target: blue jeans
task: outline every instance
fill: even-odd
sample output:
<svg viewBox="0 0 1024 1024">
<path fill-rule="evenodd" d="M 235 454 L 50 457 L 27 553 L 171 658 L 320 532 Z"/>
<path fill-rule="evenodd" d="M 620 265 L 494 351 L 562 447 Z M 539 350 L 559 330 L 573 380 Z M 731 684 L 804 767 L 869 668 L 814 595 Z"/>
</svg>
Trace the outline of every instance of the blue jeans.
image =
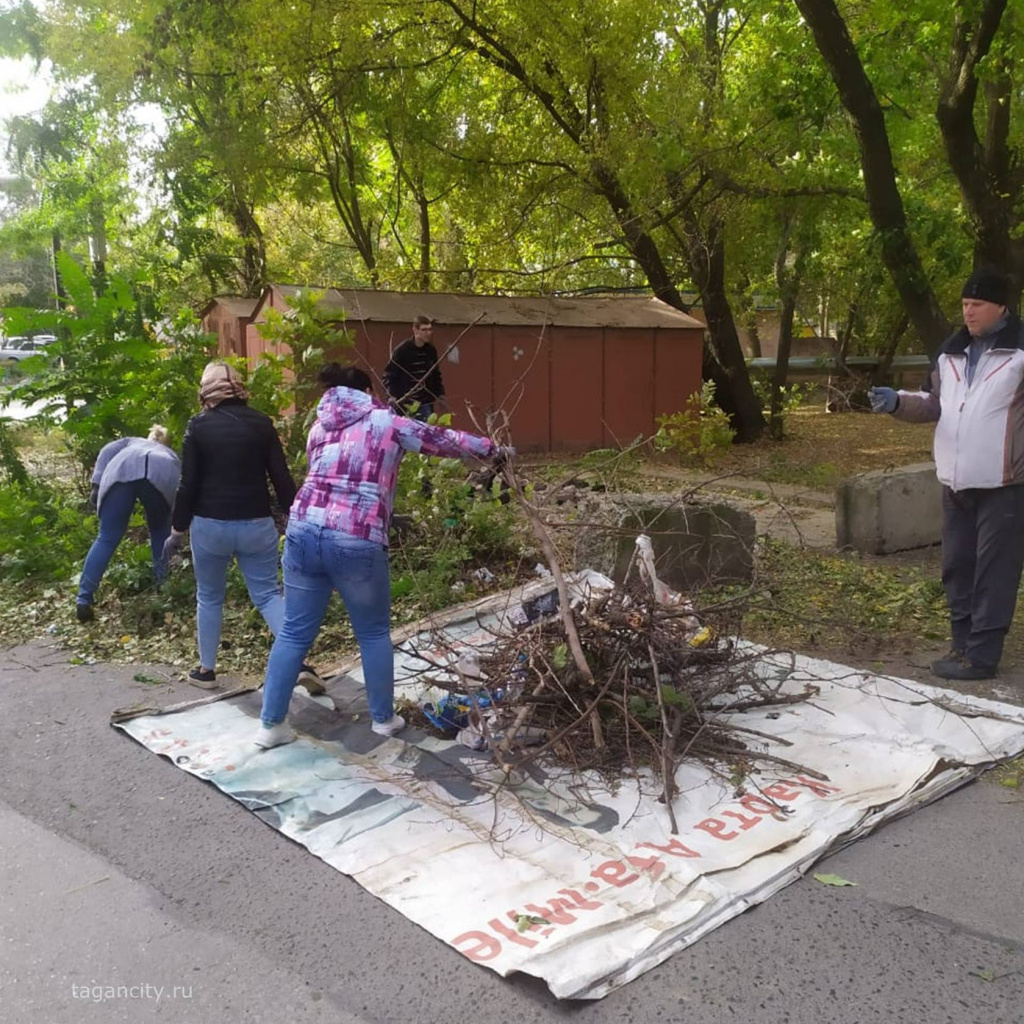
<svg viewBox="0 0 1024 1024">
<path fill-rule="evenodd" d="M 284 602 L 278 579 L 278 532 L 271 517 L 246 520 L 220 520 L 195 516 L 191 523 L 190 538 L 197 589 L 197 635 L 201 668 L 215 669 L 221 634 L 227 571 L 232 558 L 236 558 L 251 599 L 273 634 L 277 636 L 283 620 Z"/>
<path fill-rule="evenodd" d="M 337 590 L 345 604 L 360 650 L 370 713 L 376 723 L 392 718 L 394 693 L 394 656 L 390 633 L 390 582 L 387 550 L 383 545 L 298 520 L 288 525 L 283 559 L 285 596 L 284 622 L 270 654 L 264 688 L 261 721 L 268 727 L 284 721 L 302 663 L 321 626 L 333 590 Z"/>
<path fill-rule="evenodd" d="M 89 551 L 82 570 L 77 598 L 78 604 L 92 604 L 102 578 L 116 549 L 126 533 L 129 521 L 137 499 L 142 504 L 149 530 L 154 572 L 158 583 L 162 580 L 166 571 L 162 553 L 164 544 L 170 533 L 171 523 L 171 510 L 160 491 L 145 478 L 135 481 L 113 483 L 105 493 L 99 511 L 99 534 Z"/>
<path fill-rule="evenodd" d="M 424 422 L 426 422 L 433 413 L 434 409 L 434 403 L 421 402 L 413 415 L 414 419 Z"/>
</svg>

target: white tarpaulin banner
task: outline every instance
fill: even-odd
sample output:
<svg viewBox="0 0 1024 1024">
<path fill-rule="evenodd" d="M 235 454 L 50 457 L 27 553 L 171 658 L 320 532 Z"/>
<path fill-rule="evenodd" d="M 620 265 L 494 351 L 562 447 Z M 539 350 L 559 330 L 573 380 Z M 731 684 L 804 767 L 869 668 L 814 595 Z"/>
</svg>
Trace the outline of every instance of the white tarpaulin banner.
<svg viewBox="0 0 1024 1024">
<path fill-rule="evenodd" d="M 266 752 L 253 745 L 261 695 L 249 693 L 167 714 L 145 714 L 117 724 L 133 738 L 240 801 L 260 817 L 472 960 L 505 976 L 518 970 L 542 978 L 558 998 L 601 998 L 800 876 L 818 857 L 954 788 L 996 761 L 1024 751 L 1024 709 L 900 680 L 866 675 L 832 662 L 764 655 L 757 670 L 796 694 L 811 681 L 821 692 L 810 701 L 740 712 L 743 726 L 773 739 L 751 736 L 752 760 L 759 750 L 827 776 L 827 780 L 768 761 L 746 778 L 727 778 L 688 762 L 679 768 L 674 812 L 680 831 L 672 836 L 658 783 L 650 776 L 609 785 L 596 775 L 538 774 L 505 786 L 487 754 L 410 730 L 391 740 L 373 735 L 351 679 L 331 700 L 296 694 L 290 715 L 300 739 Z M 506 608 L 482 620 L 475 616 L 445 626 L 450 641 L 483 646 L 509 612 Z M 424 634 L 402 644 L 405 679 L 432 644 Z"/>
</svg>

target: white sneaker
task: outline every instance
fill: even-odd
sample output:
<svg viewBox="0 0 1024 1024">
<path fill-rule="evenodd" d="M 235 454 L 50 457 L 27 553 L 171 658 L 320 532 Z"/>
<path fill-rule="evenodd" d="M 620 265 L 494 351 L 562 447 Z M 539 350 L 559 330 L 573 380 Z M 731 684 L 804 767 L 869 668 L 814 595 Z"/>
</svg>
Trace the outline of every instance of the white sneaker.
<svg viewBox="0 0 1024 1024">
<path fill-rule="evenodd" d="M 296 739 L 296 734 L 285 721 L 268 728 L 262 724 L 254 741 L 257 746 L 268 749 L 289 743 Z"/>
<path fill-rule="evenodd" d="M 393 714 L 391 718 L 383 722 L 373 722 L 371 728 L 374 733 L 388 737 L 393 736 L 406 727 L 406 721 L 401 715 Z"/>
</svg>

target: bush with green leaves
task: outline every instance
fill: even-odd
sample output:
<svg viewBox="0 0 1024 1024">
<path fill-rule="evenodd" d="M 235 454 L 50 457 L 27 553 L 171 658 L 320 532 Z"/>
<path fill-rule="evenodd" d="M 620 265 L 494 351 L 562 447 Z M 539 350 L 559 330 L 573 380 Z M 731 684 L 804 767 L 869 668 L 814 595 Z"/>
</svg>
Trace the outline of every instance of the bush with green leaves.
<svg viewBox="0 0 1024 1024">
<path fill-rule="evenodd" d="M 57 258 L 68 298 L 65 308 L 54 310 L 8 308 L 3 311 L 6 332 L 48 331 L 58 336 L 45 355 L 35 356 L 22 364 L 29 375 L 12 389 L 12 397 L 27 403 L 43 403 L 39 421 L 61 426 L 80 465 L 89 467 L 104 444 L 121 436 L 145 436 L 151 423 L 161 423 L 169 428 L 174 442 L 180 442 L 187 421 L 197 408 L 197 389 L 203 366 L 215 353 L 214 343 L 188 310 L 158 324 L 143 319 L 132 283 L 113 276 L 102 294 L 97 296 L 85 271 L 64 252 Z"/>
<path fill-rule="evenodd" d="M 270 308 L 260 328 L 262 336 L 281 354 L 266 353 L 248 378 L 251 403 L 275 419 L 289 463 L 298 470 L 303 467 L 306 440 L 320 394 L 316 379 L 317 372 L 327 358 L 343 361 L 354 349 L 353 335 L 344 328 L 341 311 L 325 309 L 322 304 L 323 293 L 313 289 L 302 289 L 286 299 L 288 308 L 285 312 Z"/>
<path fill-rule="evenodd" d="M 783 385 L 781 389 L 782 399 L 781 411 L 784 416 L 793 412 L 806 402 L 817 389 L 813 382 L 794 382 Z M 770 414 L 772 390 L 772 380 L 770 375 L 762 370 L 751 372 L 751 383 L 754 391 L 766 415 Z"/>
<path fill-rule="evenodd" d="M 676 413 L 659 416 L 657 420 L 658 429 L 652 440 L 655 451 L 675 453 L 684 463 L 705 466 L 713 465 L 716 457 L 731 446 L 735 433 L 729 423 L 728 415 L 715 403 L 715 388 L 713 382 L 708 381 L 703 384 L 700 392 L 691 395 L 686 408 Z"/>
<path fill-rule="evenodd" d="M 96 535 L 96 522 L 76 489 L 68 485 L 55 485 L 31 479 L 21 482 L 8 481 L 0 490 L 0 580 L 8 581 L 63 582 L 70 578 Z"/>
</svg>

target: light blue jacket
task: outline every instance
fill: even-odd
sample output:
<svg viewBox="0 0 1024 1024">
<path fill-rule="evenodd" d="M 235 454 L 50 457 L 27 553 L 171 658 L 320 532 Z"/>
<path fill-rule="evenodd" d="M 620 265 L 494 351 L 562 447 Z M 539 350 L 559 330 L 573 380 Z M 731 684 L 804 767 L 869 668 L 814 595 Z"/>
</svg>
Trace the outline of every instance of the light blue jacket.
<svg viewBox="0 0 1024 1024">
<path fill-rule="evenodd" d="M 92 483 L 99 488 L 97 509 L 101 508 L 105 496 L 112 484 L 120 482 L 125 483 L 143 479 L 149 480 L 166 500 L 168 507 L 172 507 L 181 472 L 179 457 L 172 449 L 160 443 L 141 438 L 128 437 L 116 440 L 104 446 L 99 453 L 92 476 Z"/>
</svg>

